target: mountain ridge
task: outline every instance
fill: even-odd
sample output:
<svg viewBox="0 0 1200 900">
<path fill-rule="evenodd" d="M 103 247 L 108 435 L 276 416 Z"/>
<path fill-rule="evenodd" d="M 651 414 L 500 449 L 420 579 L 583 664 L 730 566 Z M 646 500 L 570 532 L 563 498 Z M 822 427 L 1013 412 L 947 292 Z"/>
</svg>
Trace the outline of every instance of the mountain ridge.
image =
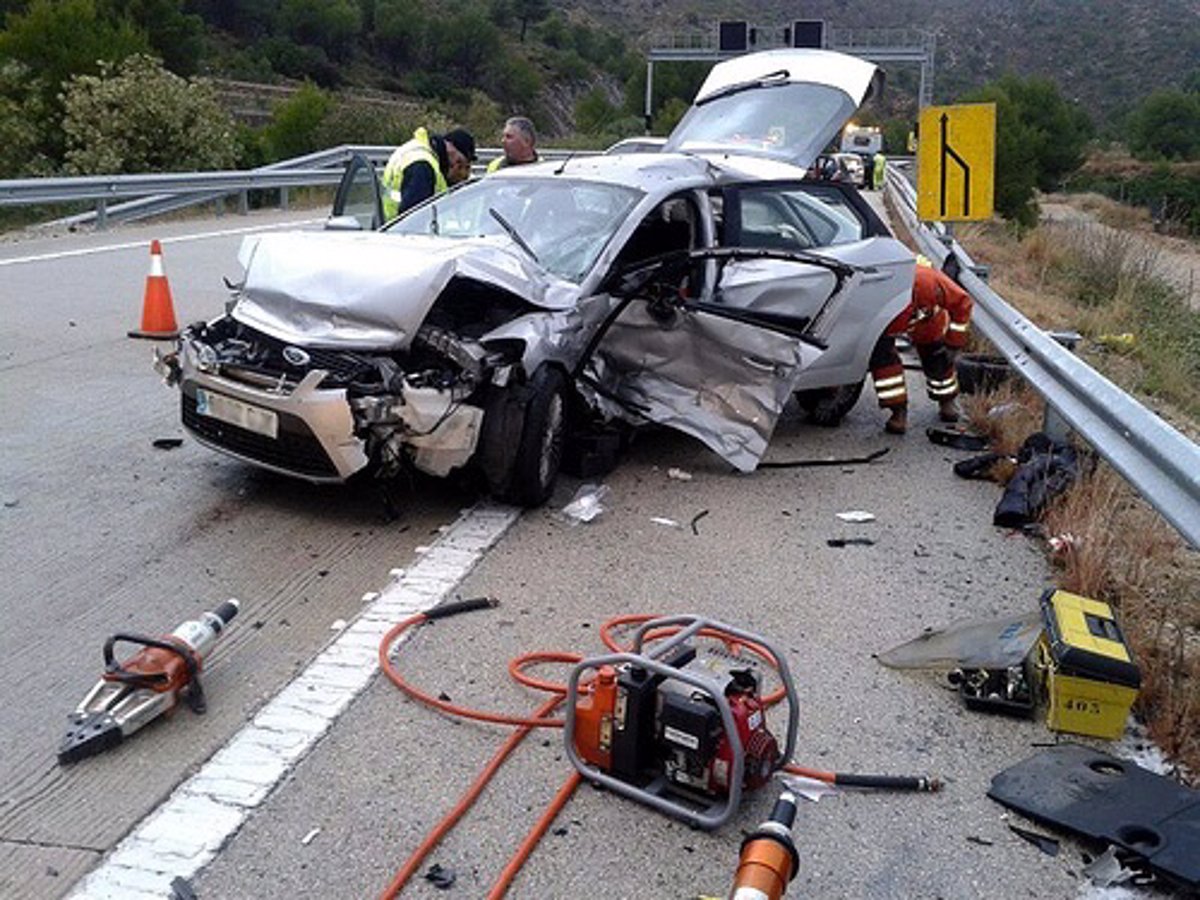
<svg viewBox="0 0 1200 900">
<path fill-rule="evenodd" d="M 1149 0 L 1136 4 L 1123 0 L 895 0 L 888 4 L 810 0 L 799 10 L 795 4 L 772 1 L 755 3 L 696 0 L 684 4 L 665 0 L 610 0 L 600 8 L 583 0 L 567 0 L 556 6 L 586 15 L 644 48 L 661 45 L 671 31 L 716 30 L 720 20 L 743 20 L 763 28 L 781 28 L 796 19 L 822 19 L 828 28 L 921 28 L 936 36 L 933 88 L 934 103 L 950 103 L 965 92 L 1011 72 L 1021 77 L 1042 76 L 1055 82 L 1063 96 L 1082 105 L 1098 126 L 1118 127 L 1122 116 L 1155 89 L 1179 88 L 1191 72 L 1200 69 L 1200 0 Z M 918 67 L 911 64 L 883 64 L 897 90 L 915 94 Z"/>
</svg>

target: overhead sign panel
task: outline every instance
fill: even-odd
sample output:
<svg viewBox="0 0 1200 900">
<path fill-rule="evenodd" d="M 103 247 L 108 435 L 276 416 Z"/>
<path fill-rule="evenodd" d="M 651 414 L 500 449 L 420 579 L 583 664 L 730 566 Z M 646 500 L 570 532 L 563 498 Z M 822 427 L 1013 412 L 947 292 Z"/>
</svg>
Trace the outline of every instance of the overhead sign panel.
<svg viewBox="0 0 1200 900">
<path fill-rule="evenodd" d="M 993 215 L 995 167 L 995 103 L 924 107 L 919 122 L 917 200 L 919 218 L 924 221 L 969 221 L 987 219 Z"/>
<path fill-rule="evenodd" d="M 805 48 L 820 49 L 824 47 L 824 20 L 794 20 L 791 33 L 792 39 L 792 46 L 796 48 Z"/>
<path fill-rule="evenodd" d="M 749 34 L 748 23 L 744 21 L 721 21 L 718 27 L 718 45 L 721 52 L 746 52 L 749 45 Z"/>
</svg>

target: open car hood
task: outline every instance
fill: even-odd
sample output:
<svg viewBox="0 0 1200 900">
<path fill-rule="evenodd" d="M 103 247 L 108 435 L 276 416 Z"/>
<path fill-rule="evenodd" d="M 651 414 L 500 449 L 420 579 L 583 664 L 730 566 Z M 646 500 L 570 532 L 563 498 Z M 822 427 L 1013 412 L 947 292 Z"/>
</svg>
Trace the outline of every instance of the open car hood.
<svg viewBox="0 0 1200 900">
<path fill-rule="evenodd" d="M 381 351 L 404 350 L 445 287 L 455 278 L 473 279 L 507 291 L 534 304 L 560 309 L 566 299 L 541 269 L 497 239 L 454 239 L 381 233 L 284 232 L 251 236 L 244 240 L 238 257 L 246 272 L 231 314 L 236 320 L 286 342 L 304 346 Z"/>
<path fill-rule="evenodd" d="M 867 98 L 882 88 L 883 72 L 872 63 L 852 56 L 825 50 L 781 49 L 743 55 L 714 65 L 697 94 L 691 108 L 669 136 L 664 150 L 707 154 L 720 153 L 768 156 L 806 169 Z"/>
</svg>

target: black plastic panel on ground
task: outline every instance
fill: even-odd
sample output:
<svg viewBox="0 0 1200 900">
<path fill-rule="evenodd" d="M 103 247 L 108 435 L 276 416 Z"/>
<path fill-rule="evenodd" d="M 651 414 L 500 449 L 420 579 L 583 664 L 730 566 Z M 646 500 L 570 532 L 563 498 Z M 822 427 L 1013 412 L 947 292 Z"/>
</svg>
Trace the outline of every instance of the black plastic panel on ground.
<svg viewBox="0 0 1200 900">
<path fill-rule="evenodd" d="M 195 396 L 181 391 L 182 420 L 185 427 L 212 443 L 239 455 L 285 471 L 317 478 L 337 478 L 336 469 L 309 428 L 297 417 L 279 412 L 279 437 L 274 439 L 207 416 L 197 414 Z"/>
</svg>

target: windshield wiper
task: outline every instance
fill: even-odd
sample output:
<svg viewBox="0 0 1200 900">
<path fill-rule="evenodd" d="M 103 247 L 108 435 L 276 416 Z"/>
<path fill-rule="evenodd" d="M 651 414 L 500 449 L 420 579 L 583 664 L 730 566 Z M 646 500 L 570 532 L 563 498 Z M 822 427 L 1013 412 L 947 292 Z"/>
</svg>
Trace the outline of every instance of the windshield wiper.
<svg viewBox="0 0 1200 900">
<path fill-rule="evenodd" d="M 528 244 L 520 235 L 514 226 L 510 223 L 493 207 L 489 207 L 488 212 L 501 226 L 512 239 L 532 258 L 534 262 L 541 263 L 533 250 Z"/>
<path fill-rule="evenodd" d="M 756 79 L 727 86 L 704 98 L 696 101 L 694 105 L 699 107 L 720 99 L 753 89 L 764 87 L 772 87 L 781 86 L 788 83 L 787 80 L 790 76 L 790 71 L 782 69 Z"/>
</svg>

